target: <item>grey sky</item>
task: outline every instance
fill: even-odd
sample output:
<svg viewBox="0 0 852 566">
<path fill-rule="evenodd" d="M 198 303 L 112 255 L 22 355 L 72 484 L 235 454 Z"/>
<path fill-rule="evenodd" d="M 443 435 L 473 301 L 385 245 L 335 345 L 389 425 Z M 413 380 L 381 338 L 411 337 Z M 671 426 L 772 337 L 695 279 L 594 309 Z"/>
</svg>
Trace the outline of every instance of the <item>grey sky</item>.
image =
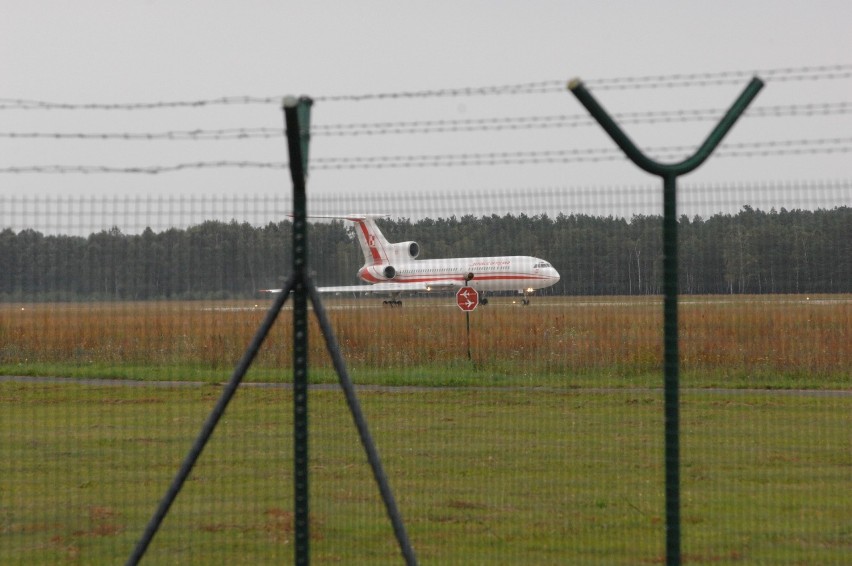
<svg viewBox="0 0 852 566">
<path fill-rule="evenodd" d="M 302 93 L 316 97 L 502 85 L 581 78 L 594 79 L 844 65 L 852 65 L 852 5 L 845 1 L 787 2 L 754 1 L 678 2 L 646 1 L 577 2 L 477 1 L 431 2 L 164 2 L 52 1 L 7 3 L 0 26 L 0 97 L 76 104 L 187 101 L 234 96 L 274 97 Z M 656 180 L 625 161 L 572 163 L 338 170 L 312 170 L 308 189 L 319 207 L 376 205 L 395 215 L 397 208 L 464 214 L 472 205 L 465 193 L 507 195 L 492 210 L 504 214 L 519 200 L 528 207 L 574 212 L 654 213 Z M 754 184 L 852 179 L 849 143 L 833 153 L 715 158 L 682 182 L 729 189 L 682 196 L 686 212 L 709 212 L 750 202 L 765 206 L 832 206 L 851 203 L 850 189 L 836 186 L 804 197 L 796 191 L 741 193 Z M 283 138 L 231 141 L 110 141 L 0 138 L 0 168 L 47 165 L 145 167 L 204 161 L 284 162 L 287 154 Z M 1 196 L 68 195 L 177 198 L 181 195 L 218 196 L 289 194 L 289 179 L 285 171 L 229 168 L 158 174 L 0 174 Z M 596 125 L 577 127 L 476 132 L 332 137 L 314 136 L 311 158 L 485 153 L 610 148 L 612 144 Z M 282 128 L 283 117 L 277 104 L 146 110 L 0 110 L 1 132 L 142 132 L 234 128 Z M 567 90 L 549 94 L 423 98 L 352 102 L 318 101 L 313 110 L 314 125 L 586 114 Z M 595 93 L 611 113 L 727 108 L 747 83 L 699 87 L 601 91 Z M 726 141 L 733 143 L 852 138 L 852 115 L 840 112 L 827 115 L 743 118 Z M 768 83 L 754 107 L 852 102 L 852 77 Z M 693 145 L 701 142 L 715 122 L 706 121 L 624 125 L 641 147 Z M 406 206 L 383 205 L 362 197 L 393 192 L 405 195 Z M 463 195 L 435 204 L 427 192 Z M 562 200 L 551 195 L 552 189 L 571 188 Z"/>
</svg>

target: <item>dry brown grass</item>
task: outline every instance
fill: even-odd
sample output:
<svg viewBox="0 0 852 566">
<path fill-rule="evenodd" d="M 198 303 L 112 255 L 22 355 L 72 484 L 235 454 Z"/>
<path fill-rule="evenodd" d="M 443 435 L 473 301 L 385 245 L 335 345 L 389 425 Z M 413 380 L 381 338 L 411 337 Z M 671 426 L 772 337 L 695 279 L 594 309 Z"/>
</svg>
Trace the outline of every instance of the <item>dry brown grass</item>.
<svg viewBox="0 0 852 566">
<path fill-rule="evenodd" d="M 42 363 L 232 368 L 254 335 L 268 302 L 152 302 L 148 303 L 8 304 L 0 306 L 0 363 L 5 367 Z M 514 304 L 510 298 L 497 298 L 470 314 L 470 349 L 475 367 L 500 374 L 607 373 L 628 376 L 656 372 L 662 365 L 662 311 L 659 298 L 539 298 L 529 308 Z M 680 312 L 681 357 L 685 372 L 704 372 L 721 376 L 769 374 L 792 376 L 847 376 L 852 365 L 852 298 L 847 296 L 682 297 Z M 349 300 L 332 299 L 326 304 L 349 367 L 375 369 L 450 366 L 467 361 L 465 317 L 448 297 L 408 300 L 402 309 L 383 308 L 377 299 Z M 289 312 L 282 313 L 258 360 L 260 367 L 290 367 L 291 325 Z M 315 322 L 312 316 L 310 351 L 313 367 L 330 366 Z"/>
</svg>

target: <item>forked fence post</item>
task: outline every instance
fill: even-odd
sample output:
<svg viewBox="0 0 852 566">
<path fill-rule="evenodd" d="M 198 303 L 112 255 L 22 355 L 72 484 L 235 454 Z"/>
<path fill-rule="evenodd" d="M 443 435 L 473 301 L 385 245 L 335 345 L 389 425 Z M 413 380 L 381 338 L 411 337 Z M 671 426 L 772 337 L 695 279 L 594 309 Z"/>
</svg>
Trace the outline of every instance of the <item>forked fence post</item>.
<svg viewBox="0 0 852 566">
<path fill-rule="evenodd" d="M 687 174 L 698 167 L 706 160 L 763 87 L 763 82 L 755 76 L 700 147 L 692 156 L 678 163 L 670 164 L 661 164 L 645 156 L 633 143 L 588 91 L 579 79 L 574 79 L 567 84 L 569 89 L 631 160 L 643 170 L 663 178 L 663 192 L 664 212 L 663 219 L 664 283 L 664 383 L 666 518 L 666 560 L 668 565 L 679 565 L 681 560 L 679 431 L 679 367 L 677 302 L 678 290 L 678 274 L 676 186 L 677 177 Z"/>
</svg>

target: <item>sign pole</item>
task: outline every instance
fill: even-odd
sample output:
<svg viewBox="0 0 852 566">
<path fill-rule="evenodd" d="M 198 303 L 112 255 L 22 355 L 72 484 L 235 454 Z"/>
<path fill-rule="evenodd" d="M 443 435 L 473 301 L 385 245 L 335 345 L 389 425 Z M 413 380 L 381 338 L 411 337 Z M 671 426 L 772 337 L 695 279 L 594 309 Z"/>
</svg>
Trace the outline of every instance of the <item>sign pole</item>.
<svg viewBox="0 0 852 566">
<path fill-rule="evenodd" d="M 467 346 L 467 354 L 469 361 L 472 361 L 471 347 L 470 342 L 470 311 L 465 311 L 466 321 Z"/>
<path fill-rule="evenodd" d="M 467 353 L 469 361 L 472 361 L 472 357 L 470 341 L 470 312 L 478 306 L 479 300 L 478 292 L 472 287 L 468 285 L 469 281 L 474 278 L 474 273 L 468 273 L 464 280 L 464 286 L 460 288 L 456 294 L 456 301 L 459 308 L 465 312 L 466 320 L 466 331 Z"/>
</svg>

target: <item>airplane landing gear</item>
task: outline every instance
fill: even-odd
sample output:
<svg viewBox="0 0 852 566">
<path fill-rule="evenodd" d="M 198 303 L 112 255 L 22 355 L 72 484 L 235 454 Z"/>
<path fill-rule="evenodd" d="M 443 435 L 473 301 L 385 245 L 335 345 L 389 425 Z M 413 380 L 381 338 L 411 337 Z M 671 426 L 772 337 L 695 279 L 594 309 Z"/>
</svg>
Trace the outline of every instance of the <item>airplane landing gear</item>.
<svg viewBox="0 0 852 566">
<path fill-rule="evenodd" d="M 402 301 L 398 300 L 383 300 L 383 305 L 390 307 L 402 307 Z"/>
</svg>

